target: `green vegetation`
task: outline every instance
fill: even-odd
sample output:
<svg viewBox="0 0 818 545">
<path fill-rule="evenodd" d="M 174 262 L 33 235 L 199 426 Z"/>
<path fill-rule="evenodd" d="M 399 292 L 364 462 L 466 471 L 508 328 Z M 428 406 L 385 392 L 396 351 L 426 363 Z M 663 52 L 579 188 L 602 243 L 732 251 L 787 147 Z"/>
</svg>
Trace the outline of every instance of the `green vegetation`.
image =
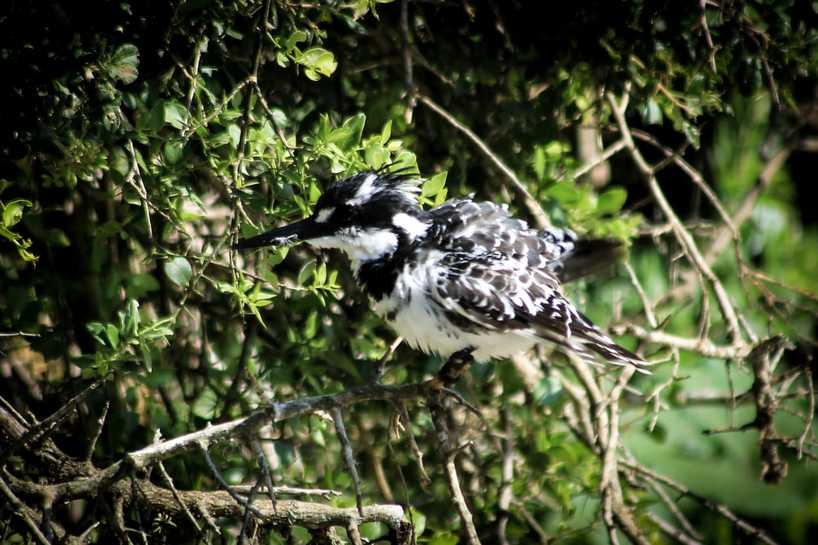
<svg viewBox="0 0 818 545">
<path fill-rule="evenodd" d="M 332 543 L 364 539 L 435 545 L 482 543 L 811 543 L 818 527 L 818 441 L 814 430 L 818 294 L 818 228 L 809 186 L 818 168 L 818 9 L 815 3 L 774 0 L 652 3 L 639 0 L 532 5 L 521 2 L 212 0 L 54 2 L 12 3 L 0 11 L 0 121 L 0 541 L 7 543 Z M 609 275 L 570 285 L 568 293 L 590 317 L 657 364 L 650 376 L 593 367 L 547 349 L 520 359 L 473 366 L 455 386 L 463 401 L 417 386 L 439 370 L 442 360 L 393 343 L 395 335 L 371 313 L 341 256 L 322 257 L 302 246 L 238 254 L 229 249 L 238 238 L 305 216 L 333 178 L 384 167 L 413 169 L 424 177 L 423 206 L 465 195 L 509 204 L 518 216 L 628 243 L 627 263 Z M 316 509 L 356 506 L 349 447 L 360 477 L 364 517 L 336 510 L 332 521 L 315 522 Z M 262 486 L 332 489 L 316 498 L 279 490 L 276 511 Z M 137 452 L 160 441 L 183 437 L 184 449 L 139 457 Z M 251 422 L 215 438 L 217 426 L 253 414 Z M 378 361 L 385 363 L 385 388 L 373 383 Z M 253 498 L 251 510 L 218 489 Z M 211 439 L 200 446 L 189 434 L 201 429 Z"/>
</svg>

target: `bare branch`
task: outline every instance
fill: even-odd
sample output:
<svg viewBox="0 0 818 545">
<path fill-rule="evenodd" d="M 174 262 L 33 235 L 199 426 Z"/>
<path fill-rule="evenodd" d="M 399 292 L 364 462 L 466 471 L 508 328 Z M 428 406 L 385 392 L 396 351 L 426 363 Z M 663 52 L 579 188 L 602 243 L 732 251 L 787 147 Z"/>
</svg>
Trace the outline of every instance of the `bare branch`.
<svg viewBox="0 0 818 545">
<path fill-rule="evenodd" d="M 712 288 L 727 326 L 729 336 L 733 343 L 741 342 L 741 332 L 735 310 L 725 289 L 704 258 L 691 234 L 683 225 L 665 196 L 654 174 L 653 169 L 645 160 L 635 143 L 625 117 L 625 110 L 627 106 L 627 101 L 618 102 L 610 92 L 607 97 L 621 134 L 626 141 L 629 151 L 634 163 L 642 174 L 655 200 L 672 226 L 676 237 L 690 260 L 692 265 L 699 269 Z"/>
<path fill-rule="evenodd" d="M 30 533 L 40 545 L 50 545 L 49 541 L 31 517 L 35 513 L 17 497 L 2 478 L 0 478 L 0 492 L 2 492 L 8 502 L 14 509 L 16 516 L 20 517 L 28 528 Z"/>
<path fill-rule="evenodd" d="M 336 407 L 331 412 L 332 417 L 340 443 L 341 441 L 343 457 L 352 478 L 355 493 L 356 503 L 359 513 L 362 513 L 361 483 L 355 459 L 353 450 L 346 431 L 341 410 Z"/>
<path fill-rule="evenodd" d="M 752 344 L 743 344 L 735 346 L 728 346 L 715 344 L 707 338 L 692 338 L 682 337 L 660 331 L 650 331 L 636 324 L 627 323 L 614 325 L 610 328 L 618 335 L 630 335 L 646 341 L 693 352 L 707 357 L 721 359 L 740 359 L 746 357 L 752 349 Z"/>
<path fill-rule="evenodd" d="M 481 545 L 474 523 L 472 515 L 469 509 L 462 491 L 454 459 L 459 449 L 454 448 L 454 444 L 451 438 L 442 399 L 439 394 L 429 396 L 429 406 L 439 443 L 445 458 L 444 468 L 446 473 L 448 486 L 464 527 L 469 545 Z"/>
<path fill-rule="evenodd" d="M 106 399 L 101 415 L 94 421 L 94 427 L 91 434 L 91 439 L 88 444 L 84 458 L 85 461 L 91 461 L 93 456 L 96 445 L 102 432 L 110 405 L 110 401 Z"/>
<path fill-rule="evenodd" d="M 450 124 L 468 137 L 491 161 L 509 180 L 539 229 L 544 229 L 550 225 L 550 221 L 540 205 L 512 170 L 489 148 L 487 144 L 468 127 L 459 121 L 451 114 L 430 98 L 422 94 L 418 94 L 417 99 L 439 115 Z"/>
</svg>

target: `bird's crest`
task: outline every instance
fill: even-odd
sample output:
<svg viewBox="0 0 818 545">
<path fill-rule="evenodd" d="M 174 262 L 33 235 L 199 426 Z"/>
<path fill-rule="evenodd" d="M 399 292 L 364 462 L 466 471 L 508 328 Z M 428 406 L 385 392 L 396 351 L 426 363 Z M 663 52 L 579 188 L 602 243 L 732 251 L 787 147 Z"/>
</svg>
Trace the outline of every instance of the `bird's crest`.
<svg viewBox="0 0 818 545">
<path fill-rule="evenodd" d="M 415 174 L 404 171 L 393 171 L 389 172 L 382 170 L 363 172 L 349 177 L 335 184 L 328 190 L 337 192 L 336 198 L 340 197 L 348 206 L 359 206 L 385 196 L 396 198 L 410 204 L 416 204 L 421 188 L 422 179 Z"/>
</svg>

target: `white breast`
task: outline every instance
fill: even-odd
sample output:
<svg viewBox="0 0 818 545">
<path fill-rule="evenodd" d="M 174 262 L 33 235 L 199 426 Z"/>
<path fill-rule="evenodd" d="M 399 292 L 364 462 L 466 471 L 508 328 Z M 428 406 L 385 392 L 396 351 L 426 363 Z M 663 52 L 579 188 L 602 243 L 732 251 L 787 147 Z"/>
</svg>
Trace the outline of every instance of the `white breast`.
<svg viewBox="0 0 818 545">
<path fill-rule="evenodd" d="M 434 265 L 434 259 L 423 259 L 427 264 L 411 268 L 407 267 L 398 275 L 394 289 L 390 295 L 375 303 L 373 307 L 377 314 L 385 318 L 390 325 L 409 345 L 428 353 L 436 353 L 446 358 L 455 352 L 470 347 L 474 348 L 473 356 L 478 361 L 485 361 L 494 358 L 504 358 L 530 349 L 539 339 L 530 332 L 524 331 L 489 331 L 474 333 L 464 332 L 453 325 L 444 315 L 438 305 L 429 298 L 427 286 L 433 286 L 440 269 Z"/>
</svg>

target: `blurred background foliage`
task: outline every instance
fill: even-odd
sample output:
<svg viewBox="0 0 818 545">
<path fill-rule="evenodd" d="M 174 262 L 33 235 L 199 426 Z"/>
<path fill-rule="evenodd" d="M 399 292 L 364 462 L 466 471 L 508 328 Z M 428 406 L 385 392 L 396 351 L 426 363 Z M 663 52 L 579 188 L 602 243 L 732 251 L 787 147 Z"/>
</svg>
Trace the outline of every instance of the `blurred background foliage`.
<svg viewBox="0 0 818 545">
<path fill-rule="evenodd" d="M 629 242 L 629 260 L 666 332 L 694 338 L 700 333 L 701 289 L 674 296 L 689 270 L 638 170 L 622 152 L 577 177 L 578 170 L 620 137 L 603 93 L 630 94 L 627 122 L 698 169 L 731 215 L 760 184 L 736 252 L 725 244 L 713 265 L 749 328 L 761 337 L 782 333 L 798 346 L 780 361 L 781 374 L 813 375 L 818 283 L 818 234 L 813 187 L 818 165 L 818 10 L 815 3 L 771 0 L 705 2 L 581 1 L 547 4 L 489 1 L 357 1 L 213 0 L 47 2 L 7 2 L 0 10 L 0 159 L 0 374 L 0 395 L 19 410 L 45 418 L 97 377 L 111 377 L 54 436 L 67 453 L 80 453 L 105 400 L 113 404 L 93 459 L 100 468 L 153 441 L 155 429 L 170 438 L 246 413 L 265 401 L 338 391 L 371 380 L 373 362 L 384 356 L 395 335 L 371 314 L 342 259 L 319 257 L 301 246 L 238 256 L 227 249 L 235 237 L 305 216 L 331 179 L 389 164 L 412 167 L 427 178 L 422 199 L 428 207 L 456 195 L 507 202 L 523 218 L 529 214 L 502 173 L 452 124 L 414 97 L 427 96 L 482 138 L 512 169 L 556 225 Z M 784 543 L 805 544 L 818 540 L 818 469 L 788 449 L 789 475 L 776 485 L 762 482 L 756 430 L 705 435 L 703 431 L 742 425 L 754 417 L 752 402 L 729 400 L 754 384 L 746 362 L 717 360 L 682 350 L 678 372 L 670 362 L 637 379 L 622 401 L 624 443 L 641 463 L 724 505 Z M 528 544 L 540 539 L 530 519 L 559 543 L 598 543 L 607 540 L 599 512 L 600 461 L 558 418 L 568 400 L 559 377 L 559 357 L 539 354 L 543 377 L 532 389 L 507 362 L 477 365 L 458 387 L 484 413 L 487 424 L 463 413 L 456 424 L 472 445 L 459 465 L 483 543 L 494 543 L 502 465 L 494 433 L 508 417 L 516 453 L 508 541 Z M 363 404 L 346 415 L 368 502 L 400 502 L 412 507 L 419 543 L 457 544 L 461 525 L 451 505 L 428 414 L 412 407 L 413 429 L 433 478 L 424 486 L 404 437 L 389 434 L 390 416 L 379 404 Z M 277 483 L 341 489 L 336 505 L 355 504 L 332 424 L 314 416 L 287 422 L 269 445 Z M 569 293 L 602 326 L 645 321 L 642 302 L 622 270 L 608 278 L 571 285 Z M 673 208 L 705 248 L 722 227 L 717 212 L 683 171 L 667 163 L 657 174 Z M 751 542 L 726 519 L 681 495 L 676 500 L 708 543 Z M 439 368 L 441 360 L 399 346 L 385 379 L 389 384 L 416 381 Z M 203 461 L 192 455 L 167 461 L 178 488 L 203 490 L 217 487 Z M 633 488 L 627 494 L 651 543 L 673 542 L 652 523 L 648 513 L 666 514 L 653 490 Z M 231 483 L 251 481 L 257 473 L 254 457 L 231 445 L 215 452 Z M 775 423 L 784 434 L 799 436 L 808 402 L 805 394 L 787 397 Z M 55 514 L 70 531 L 85 528 L 101 511 L 90 505 Z M 725 342 L 726 330 L 713 299 L 707 334 L 714 343 Z M 660 360 L 668 350 L 626 338 L 622 341 Z M 7 465 L 13 473 L 46 478 L 15 457 Z M 665 157 L 660 147 L 637 140 L 648 160 L 657 163 Z M 306 542 L 307 533 L 297 528 L 289 538 L 273 533 L 269 542 Z M 100 543 L 117 537 L 104 523 L 91 535 Z M 670 378 L 656 406 L 644 396 Z M 11 526 L 3 525 L 4 539 L 20 543 Z M 374 538 L 385 530 L 372 524 L 363 533 Z M 807 434 L 808 451 L 815 453 L 815 434 Z"/>
</svg>

